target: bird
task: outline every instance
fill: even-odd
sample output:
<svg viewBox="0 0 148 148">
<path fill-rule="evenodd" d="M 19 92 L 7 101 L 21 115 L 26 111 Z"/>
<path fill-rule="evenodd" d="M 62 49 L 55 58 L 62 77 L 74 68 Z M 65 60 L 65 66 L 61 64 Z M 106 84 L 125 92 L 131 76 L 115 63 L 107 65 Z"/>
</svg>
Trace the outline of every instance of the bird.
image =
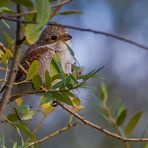
<svg viewBox="0 0 148 148">
<path fill-rule="evenodd" d="M 29 65 L 35 60 L 37 60 L 39 64 L 39 74 L 43 82 L 45 81 L 45 73 L 47 70 L 50 74 L 50 64 L 53 57 L 55 53 L 57 53 L 61 62 L 61 65 L 63 70 L 65 74 L 70 74 L 71 72 L 72 66 L 74 63 L 74 59 L 69 50 L 67 46 L 71 46 L 71 42 L 72 36 L 70 35 L 69 34 L 67 29 L 59 24 L 55 23 L 51 23 L 44 27 L 38 40 L 32 45 L 30 45 L 27 51 L 24 55 L 20 63 L 22 67 L 26 70 L 30 69 L 29 68 Z M 25 78 L 26 77 L 22 69 L 19 69 L 16 75 L 16 77 L 15 81 L 18 82 Z"/>
</svg>

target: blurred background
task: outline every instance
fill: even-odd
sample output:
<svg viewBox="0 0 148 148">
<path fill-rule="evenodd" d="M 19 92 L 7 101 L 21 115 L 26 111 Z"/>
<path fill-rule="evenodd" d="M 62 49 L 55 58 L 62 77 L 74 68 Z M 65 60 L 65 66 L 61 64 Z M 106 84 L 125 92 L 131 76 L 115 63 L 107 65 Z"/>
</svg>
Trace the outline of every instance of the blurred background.
<svg viewBox="0 0 148 148">
<path fill-rule="evenodd" d="M 137 111 L 142 111 L 143 113 L 142 117 L 132 136 L 135 137 L 139 137 L 143 136 L 143 133 L 148 136 L 147 128 L 148 130 L 148 97 L 147 99 L 148 93 L 148 51 L 139 48 L 124 42 L 118 40 L 103 36 L 74 30 L 70 30 L 70 34 L 73 36 L 72 43 L 72 48 L 75 52 L 75 56 L 83 68 L 85 73 L 98 67 L 105 66 L 98 75 L 105 79 L 109 94 L 109 102 L 112 102 L 119 97 L 128 109 L 128 119 Z M 63 7 L 63 10 L 72 9 L 80 9 L 83 13 L 81 14 L 65 16 L 57 16 L 52 20 L 64 24 L 103 31 L 111 33 L 131 39 L 140 43 L 148 47 L 148 0 L 98 0 L 73 0 L 73 2 Z M 83 124 L 80 124 L 69 131 L 58 136 L 39 145 L 39 147 L 62 148 L 105 148 L 114 148 L 125 147 L 122 143 L 103 134 Z M 76 92 L 79 96 L 85 108 L 81 113 L 83 115 L 88 119 L 95 123 L 103 126 L 108 129 L 109 125 L 104 122 L 100 116 L 98 107 L 99 101 L 99 94 L 95 94 L 100 88 L 100 79 L 96 79 L 88 82 L 89 89 L 86 90 L 82 89 Z M 67 123 L 69 114 L 64 111 L 59 107 L 47 117 L 37 137 L 41 137 L 61 128 Z M 1 125 L 0 132 L 4 132 L 8 145 L 17 140 L 18 142 L 18 137 L 14 129 L 6 125 Z M 12 28 L 8 29 L 4 25 L 0 24 L 0 41 L 4 43 L 3 30 L 14 35 L 15 30 L 12 22 Z M 40 116 L 36 117 L 35 121 L 30 121 L 30 128 L 33 128 L 40 119 Z M 33 96 L 29 102 L 34 105 L 38 105 L 37 96 Z M 131 144 L 135 148 L 143 148 L 143 144 Z"/>
</svg>

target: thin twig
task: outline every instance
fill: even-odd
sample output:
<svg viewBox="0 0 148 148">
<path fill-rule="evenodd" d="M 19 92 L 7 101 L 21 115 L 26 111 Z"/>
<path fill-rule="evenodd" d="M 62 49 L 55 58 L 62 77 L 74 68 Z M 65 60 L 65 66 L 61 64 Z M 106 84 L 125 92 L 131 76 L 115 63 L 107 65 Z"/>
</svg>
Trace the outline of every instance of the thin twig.
<svg viewBox="0 0 148 148">
<path fill-rule="evenodd" d="M 50 139 L 58 135 L 63 133 L 64 132 L 65 132 L 70 129 L 77 125 L 77 123 L 72 123 L 74 124 L 70 124 L 59 130 L 51 134 L 40 139 L 35 142 L 33 142 L 26 146 L 28 147 L 32 146 L 32 145 L 40 143 L 48 139 Z"/>
<path fill-rule="evenodd" d="M 99 31 L 91 29 L 78 27 L 69 25 L 62 25 L 62 26 L 67 28 L 76 30 L 86 32 L 88 32 L 101 35 L 108 37 L 110 37 L 115 39 L 120 40 L 133 45 L 142 49 L 147 50 L 148 50 L 148 47 L 141 44 L 135 41 L 128 39 L 124 37 L 120 36 L 114 34 L 101 31 Z"/>
<path fill-rule="evenodd" d="M 125 142 L 148 142 L 148 138 L 128 138 L 120 136 L 105 129 L 100 126 L 97 125 L 89 121 L 82 116 L 73 111 L 68 107 L 65 105 L 61 103 L 57 102 L 59 105 L 60 106 L 65 110 L 75 117 L 81 121 L 85 124 L 95 129 L 100 131 L 108 136 L 109 136 L 122 141 Z"/>
<path fill-rule="evenodd" d="M 32 21 L 20 20 L 16 19 L 6 16 L 0 16 L 0 21 L 2 19 L 10 21 L 17 22 L 24 24 L 36 24 L 38 22 Z"/>
<path fill-rule="evenodd" d="M 62 6 L 71 2 L 71 0 L 64 0 L 64 1 L 57 3 L 56 4 L 51 6 L 51 8 L 61 7 Z"/>
<path fill-rule="evenodd" d="M 0 104 L 0 115 L 2 115 L 5 110 L 10 98 L 11 93 L 14 81 L 15 81 L 16 74 L 18 69 L 18 64 L 20 60 L 20 58 L 22 51 L 20 47 L 19 49 L 19 43 L 18 43 L 21 39 L 21 35 L 20 37 L 22 29 L 20 23 L 21 22 L 17 22 L 16 38 L 16 46 L 14 56 L 13 62 L 11 68 L 8 79 L 8 84 L 7 82 L 6 88 L 1 101 Z M 18 13 L 21 12 L 21 9 L 19 4 L 17 4 L 17 11 Z M 18 18 L 19 20 L 19 17 Z"/>
<path fill-rule="evenodd" d="M 31 10 L 33 11 L 24 12 L 11 15 L 4 16 L 4 17 L 11 18 L 19 17 L 28 15 L 32 14 L 36 14 L 38 12 L 35 10 Z M 66 0 L 61 2 L 60 2 L 50 6 L 52 7 L 50 8 L 54 9 L 58 7 L 62 7 L 62 6 L 71 2 L 71 0 Z"/>
</svg>

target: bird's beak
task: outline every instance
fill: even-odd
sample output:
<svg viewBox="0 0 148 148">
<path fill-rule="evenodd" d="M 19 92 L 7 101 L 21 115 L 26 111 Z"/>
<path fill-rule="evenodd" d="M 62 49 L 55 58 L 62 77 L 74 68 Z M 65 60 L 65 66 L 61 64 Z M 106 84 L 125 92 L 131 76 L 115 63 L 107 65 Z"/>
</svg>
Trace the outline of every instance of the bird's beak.
<svg viewBox="0 0 148 148">
<path fill-rule="evenodd" d="M 64 34 L 62 37 L 63 42 L 64 41 L 68 41 L 68 40 L 72 39 L 72 36 L 68 34 Z"/>
</svg>

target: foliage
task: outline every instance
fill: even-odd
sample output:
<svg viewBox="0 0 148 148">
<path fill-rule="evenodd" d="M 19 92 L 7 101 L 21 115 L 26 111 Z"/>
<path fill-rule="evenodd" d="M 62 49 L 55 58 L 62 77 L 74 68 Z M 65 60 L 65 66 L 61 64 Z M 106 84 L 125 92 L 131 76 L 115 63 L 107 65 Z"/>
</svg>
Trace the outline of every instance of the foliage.
<svg viewBox="0 0 148 148">
<path fill-rule="evenodd" d="M 12 107 L 12 112 L 8 114 L 5 118 L 4 123 L 8 123 L 14 127 L 19 136 L 21 140 L 21 144 L 18 144 L 18 142 L 14 142 L 12 148 L 26 148 L 31 146 L 29 145 L 34 145 L 35 148 L 37 142 L 36 133 L 40 128 L 47 115 L 56 109 L 57 102 L 63 103 L 69 107 L 76 113 L 85 107 L 81 105 L 81 101 L 77 95 L 73 91 L 73 90 L 87 87 L 86 82 L 90 79 L 94 77 L 102 68 L 97 69 L 93 70 L 86 74 L 82 74 L 80 65 L 73 65 L 71 74 L 64 74 L 59 58 L 56 53 L 51 62 L 51 74 L 46 70 L 45 77 L 45 82 L 43 82 L 39 74 L 39 64 L 37 60 L 33 61 L 30 65 L 28 62 L 29 69 L 26 75 L 26 79 L 22 81 L 14 84 L 17 85 L 22 85 L 29 82 L 33 85 L 34 90 L 34 94 L 43 92 L 40 101 L 40 105 L 38 109 L 34 109 L 29 105 L 24 103 L 23 96 L 24 94 L 16 94 L 10 98 L 13 98 L 15 95 L 15 107 L 10 103 L 9 107 Z M 78 10 L 67 10 L 60 12 L 60 8 L 65 5 L 61 5 L 57 7 L 53 7 L 59 4 L 56 0 L 35 0 L 37 1 L 29 0 L 13 0 L 11 1 L 14 5 L 19 4 L 27 10 L 27 14 L 24 15 L 24 21 L 31 21 L 34 23 L 27 23 L 24 25 L 25 37 L 26 42 L 23 42 L 24 46 L 27 42 L 28 45 L 35 43 L 38 39 L 42 29 L 51 19 L 53 17 L 57 15 L 65 15 L 78 14 L 82 12 Z M 127 110 L 122 103 L 118 103 L 118 101 L 112 104 L 112 108 L 109 104 L 108 106 L 109 94 L 106 85 L 103 81 L 100 87 L 100 112 L 105 119 L 112 125 L 118 135 L 126 137 L 131 134 L 139 121 L 142 114 L 141 112 L 137 112 L 126 124 Z M 11 38 L 9 34 L 5 33 L 6 47 L 0 47 L 0 59 L 2 63 L 6 70 L 5 72 L 5 76 L 2 81 L 6 84 L 8 71 L 10 70 L 10 64 L 13 59 L 14 55 L 15 47 L 14 49 L 15 40 Z M 12 18 L 16 17 L 17 13 L 13 9 L 9 8 L 9 0 L 0 0 L 0 19 L 8 28 L 9 24 L 4 21 L 5 16 Z M 32 120 L 40 112 L 42 112 L 43 117 L 35 129 L 31 130 L 28 126 L 28 121 Z M 0 137 L 0 147 L 6 148 L 5 143 L 4 137 Z M 75 58 L 73 50 L 66 44 L 72 56 Z M 25 139 L 23 134 L 27 135 L 27 139 Z M 71 122 L 73 117 L 71 117 Z"/>
</svg>

